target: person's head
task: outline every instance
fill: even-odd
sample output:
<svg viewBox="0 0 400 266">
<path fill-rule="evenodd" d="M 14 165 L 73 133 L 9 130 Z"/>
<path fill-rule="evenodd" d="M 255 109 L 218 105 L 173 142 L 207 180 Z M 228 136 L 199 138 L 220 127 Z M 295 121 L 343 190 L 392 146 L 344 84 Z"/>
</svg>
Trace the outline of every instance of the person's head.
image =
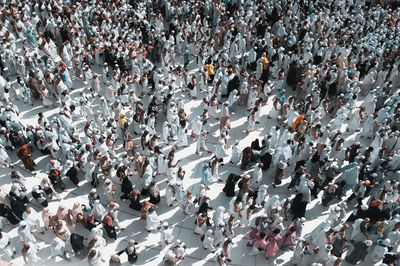
<svg viewBox="0 0 400 266">
<path fill-rule="evenodd" d="M 397 230 L 400 229 L 400 222 L 397 222 L 394 226 L 393 230 Z"/>
<path fill-rule="evenodd" d="M 169 226 L 168 222 L 164 222 L 163 225 L 163 226 L 166 230 Z"/>
<path fill-rule="evenodd" d="M 23 245 L 24 250 L 25 249 L 29 249 L 30 248 L 30 244 L 28 242 L 24 242 Z"/>
<path fill-rule="evenodd" d="M 62 227 L 63 224 L 61 220 L 58 220 L 57 222 L 57 226 L 58 228 Z"/>
</svg>

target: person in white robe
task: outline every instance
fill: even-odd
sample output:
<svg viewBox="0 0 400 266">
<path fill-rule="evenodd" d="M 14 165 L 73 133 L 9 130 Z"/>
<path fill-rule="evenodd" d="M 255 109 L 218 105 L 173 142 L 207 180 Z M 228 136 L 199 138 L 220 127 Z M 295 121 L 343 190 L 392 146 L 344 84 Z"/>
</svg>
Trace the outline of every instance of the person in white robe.
<svg viewBox="0 0 400 266">
<path fill-rule="evenodd" d="M 254 109 L 256 102 L 258 93 L 256 89 L 258 88 L 254 88 L 250 90 L 248 99 L 247 104 L 247 109 L 250 110 Z"/>
<path fill-rule="evenodd" d="M 215 150 L 214 152 L 217 159 L 224 159 L 222 158 L 226 157 L 227 153 L 225 148 L 225 144 L 224 139 L 225 136 L 221 136 L 218 141 L 216 147 L 215 145 Z"/>
<path fill-rule="evenodd" d="M 16 253 L 15 249 L 11 243 L 10 238 L 8 233 L 4 232 L 0 232 L 0 248 L 9 258 L 14 259 L 14 257 Z"/>
<path fill-rule="evenodd" d="M 352 233 L 350 237 L 350 239 L 354 241 L 355 242 L 357 242 L 365 240 L 365 236 L 361 231 L 360 226 L 363 221 L 364 223 L 364 219 L 362 218 L 357 218 L 352 225 L 353 229 Z"/>
<path fill-rule="evenodd" d="M 178 129 L 177 135 L 178 139 L 178 144 L 177 142 L 178 147 L 187 147 L 188 145 L 187 133 L 188 131 L 186 127 L 186 123 L 183 124 L 181 123 Z"/>
<path fill-rule="evenodd" d="M 240 161 L 241 163 L 242 152 L 239 146 L 239 140 L 236 140 L 234 145 L 232 147 L 232 155 L 230 161 L 231 164 L 237 165 Z"/>
<path fill-rule="evenodd" d="M 202 236 L 204 235 L 207 229 L 207 225 L 206 223 L 203 218 L 202 214 L 198 214 L 197 219 L 197 223 L 194 230 L 194 233 Z M 199 222 L 201 221 L 204 221 L 203 223 Z"/>
<path fill-rule="evenodd" d="M 104 257 L 104 251 L 100 248 L 96 247 L 98 248 L 94 248 L 89 252 L 89 258 L 91 257 L 90 255 L 93 254 L 94 254 L 92 258 L 90 260 L 90 265 L 93 266 L 105 266 L 110 264 L 108 263 L 106 263 L 106 261 Z"/>
<path fill-rule="evenodd" d="M 66 246 L 64 241 L 57 237 L 55 237 L 51 243 L 50 245 L 51 247 L 51 257 L 55 258 L 56 257 L 58 256 L 65 260 L 69 262 L 72 261 L 67 257 L 66 250 Z"/>
<path fill-rule="evenodd" d="M 206 250 L 211 251 L 209 252 L 214 253 L 216 250 L 214 246 L 214 240 L 213 231 L 210 229 L 205 233 L 203 243 L 203 248 Z"/>
<path fill-rule="evenodd" d="M 102 221 L 107 212 L 103 205 L 101 204 L 99 200 L 95 200 L 92 208 L 91 212 L 97 221 Z"/>
<path fill-rule="evenodd" d="M 376 245 L 369 255 L 370 260 L 374 263 L 377 263 L 381 261 L 386 253 L 388 252 L 388 248 L 390 245 L 390 240 L 388 239 L 378 239 Z"/>
<path fill-rule="evenodd" d="M 32 243 L 36 245 L 37 243 L 37 241 L 35 237 L 33 236 L 32 231 L 30 227 L 25 221 L 21 221 L 19 224 L 18 230 L 18 234 L 20 238 L 21 242 L 27 242 Z"/>
<path fill-rule="evenodd" d="M 196 117 L 198 118 L 195 118 L 192 124 L 192 128 L 191 137 L 193 137 L 193 138 L 200 135 L 202 131 L 202 121 L 201 117 Z"/>
<path fill-rule="evenodd" d="M 256 205 L 259 209 L 260 208 L 264 207 L 266 203 L 267 203 L 269 199 L 268 192 L 267 193 L 268 186 L 263 184 L 259 186 L 258 192 L 256 200 Z"/>
<path fill-rule="evenodd" d="M 2 144 L 0 139 L 0 165 L 3 165 L 4 167 L 8 167 L 8 164 L 11 163 L 10 159 L 7 152 L 6 151 L 6 150 Z"/>
<path fill-rule="evenodd" d="M 237 102 L 239 98 L 237 89 L 235 89 L 229 94 L 228 101 L 228 106 L 230 113 L 232 113 L 236 112 L 237 106 Z"/>
<path fill-rule="evenodd" d="M 157 156 L 157 175 L 165 175 L 167 171 L 167 162 L 165 156 L 161 151 Z"/>
<path fill-rule="evenodd" d="M 218 225 L 217 223 L 214 230 L 214 246 L 218 247 L 224 241 L 225 237 L 225 223 L 221 221 Z"/>
<path fill-rule="evenodd" d="M 167 222 L 163 222 L 160 232 L 161 234 L 161 238 L 159 244 L 162 245 L 168 245 L 173 243 L 173 237 L 174 239 L 172 232 L 172 228 L 170 228 L 168 223 Z"/>
<path fill-rule="evenodd" d="M 206 142 L 208 138 L 207 136 L 207 132 L 203 130 L 202 130 L 197 139 L 196 150 L 196 154 L 200 154 L 201 150 L 203 150 L 209 153 L 211 153 L 211 151 L 209 151 L 206 145 Z"/>
<path fill-rule="evenodd" d="M 362 102 L 361 107 L 364 107 L 365 109 L 365 114 L 368 116 L 372 114 L 374 114 L 376 107 L 376 101 L 377 103 L 376 94 L 376 90 L 374 89 L 372 90 L 371 90 Z"/>
<path fill-rule="evenodd" d="M 107 178 L 104 183 L 103 190 L 104 188 L 104 192 L 107 198 L 108 202 L 109 203 L 114 201 L 114 199 L 116 188 L 112 181 L 111 180 Z"/>
<path fill-rule="evenodd" d="M 366 120 L 365 121 L 362 127 L 362 135 L 361 137 L 371 138 L 373 134 L 374 128 L 376 127 L 376 123 L 377 123 L 373 115 L 374 114 L 370 114 Z"/>
<path fill-rule="evenodd" d="M 359 107 L 361 108 L 355 108 L 351 115 L 350 116 L 351 118 L 349 123 L 348 124 L 347 130 L 351 133 L 357 132 L 361 130 L 360 127 L 361 121 L 365 118 L 364 109 L 366 108 L 362 107 Z"/>
<path fill-rule="evenodd" d="M 42 227 L 41 219 L 40 215 L 32 208 L 26 208 L 26 209 L 22 216 L 24 221 L 26 222 L 31 229 L 32 230 L 36 229 L 38 231 L 42 234 L 44 234 L 43 225 Z"/>
<path fill-rule="evenodd" d="M 150 232 L 159 228 L 160 228 L 160 224 L 161 222 L 156 212 L 156 208 L 154 207 L 150 207 L 147 211 L 146 225 L 146 229 L 149 233 Z"/>
<path fill-rule="evenodd" d="M 27 250 L 25 257 L 24 255 L 24 260 L 26 264 L 37 265 L 42 265 L 38 263 L 42 261 L 42 259 L 37 255 L 39 248 L 37 245 L 37 244 L 30 242 L 24 242 L 23 245 L 24 250 Z"/>
<path fill-rule="evenodd" d="M 225 207 L 221 206 L 218 206 L 216 209 L 214 214 L 213 215 L 213 221 L 214 225 L 219 225 L 220 223 L 224 223 L 226 217 Z"/>
<path fill-rule="evenodd" d="M 163 130 L 162 132 L 163 140 L 164 144 L 168 144 L 170 139 L 172 139 L 172 135 L 171 134 L 172 130 L 171 129 L 171 125 L 167 122 L 169 121 L 164 121 L 162 129 Z"/>
<path fill-rule="evenodd" d="M 252 188 L 256 190 L 257 190 L 261 183 L 263 176 L 263 170 L 262 172 L 263 163 L 259 163 L 254 167 L 251 182 L 252 180 Z"/>
</svg>

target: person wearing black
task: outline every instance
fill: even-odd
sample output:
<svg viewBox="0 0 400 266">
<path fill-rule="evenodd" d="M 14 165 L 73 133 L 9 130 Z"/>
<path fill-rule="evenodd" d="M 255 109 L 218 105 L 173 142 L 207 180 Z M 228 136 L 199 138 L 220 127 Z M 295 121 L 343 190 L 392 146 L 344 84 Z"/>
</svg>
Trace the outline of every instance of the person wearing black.
<svg viewBox="0 0 400 266">
<path fill-rule="evenodd" d="M 113 226 L 113 221 L 111 217 L 108 215 L 106 215 L 103 220 L 102 222 L 103 228 L 104 228 L 106 232 L 109 237 L 114 239 L 117 240 L 116 234 L 116 230 L 114 224 Z"/>
<path fill-rule="evenodd" d="M 365 240 L 367 241 L 357 242 L 354 244 L 354 248 L 352 252 L 347 254 L 346 258 L 345 256 L 345 261 L 353 265 L 355 265 L 360 261 L 362 260 L 363 261 L 368 254 L 368 250 L 371 245 L 372 245 L 372 241 L 370 240 Z"/>
<path fill-rule="evenodd" d="M 229 175 L 224 188 L 223 189 L 227 197 L 233 197 L 235 194 L 235 186 L 237 182 L 241 179 L 241 177 L 240 175 L 236 175 L 232 173 Z"/>
<path fill-rule="evenodd" d="M 267 150 L 265 153 L 261 154 L 260 155 L 260 162 L 264 163 L 263 164 L 262 170 L 265 171 L 266 171 L 270 168 L 272 160 L 272 150 Z"/>
<path fill-rule="evenodd" d="M 358 142 L 352 145 L 348 148 L 347 149 L 345 154 L 346 156 L 346 160 L 348 160 L 350 164 L 351 163 L 355 161 L 355 157 L 360 153 L 361 149 L 361 144 Z"/>
<path fill-rule="evenodd" d="M 55 169 L 51 169 L 49 174 L 48 176 L 55 190 L 63 191 L 65 189 L 65 185 L 62 180 L 60 175 L 59 171 Z"/>
<path fill-rule="evenodd" d="M 157 97 L 153 97 L 148 107 L 148 111 L 147 113 L 149 114 L 154 113 L 156 116 L 158 112 L 157 110 L 158 102 Z"/>
<path fill-rule="evenodd" d="M 130 203 L 129 207 L 135 210 L 140 211 L 141 211 L 142 205 L 140 202 L 140 191 L 136 190 L 132 190 L 130 194 Z"/>
<path fill-rule="evenodd" d="M 149 202 L 156 205 L 157 204 L 160 202 L 160 192 L 158 187 L 154 181 L 152 181 L 149 186 L 149 194 L 150 198 Z"/>
<path fill-rule="evenodd" d="M 138 245 L 140 243 L 133 240 L 131 240 L 128 242 L 128 246 L 125 249 L 120 251 L 116 253 L 118 256 L 124 253 L 124 252 L 127 254 L 128 258 L 128 262 L 131 264 L 135 264 L 138 258 L 139 253 L 136 250 L 135 244 L 136 245 Z"/>
<path fill-rule="evenodd" d="M 124 173 L 121 175 L 122 181 L 121 190 L 123 194 L 120 198 L 121 200 L 122 201 L 126 199 L 129 199 L 129 196 L 131 192 L 133 189 L 132 183 L 129 178 L 130 177 L 126 176 Z"/>
<path fill-rule="evenodd" d="M 10 197 L 11 209 L 12 212 L 21 220 L 23 220 L 23 218 L 22 216 L 25 211 L 26 207 L 26 203 L 16 198 L 12 197 Z"/>
<path fill-rule="evenodd" d="M 100 200 L 100 196 L 97 193 L 96 189 L 91 189 L 91 190 L 88 196 L 89 204 L 90 207 L 92 208 L 94 204 L 94 203 L 96 200 Z"/>
<path fill-rule="evenodd" d="M 97 226 L 97 224 L 93 215 L 94 214 L 88 214 L 86 222 L 86 228 L 90 231 Z"/>
<path fill-rule="evenodd" d="M 79 168 L 75 165 L 71 164 L 73 165 L 69 165 L 70 168 L 68 170 L 65 175 L 70 178 L 70 179 L 78 188 L 79 184 L 78 186 L 79 183 L 79 179 L 76 177 L 78 176 L 78 172 Z"/>
<path fill-rule="evenodd" d="M 290 189 L 294 187 L 300 178 L 303 174 L 306 174 L 305 164 L 303 165 L 298 165 L 300 166 L 295 168 L 295 174 L 293 178 L 292 178 L 290 183 L 287 189 Z M 296 165 L 297 166 L 297 162 Z"/>
<path fill-rule="evenodd" d="M 209 201 L 211 200 L 207 197 L 206 197 L 202 204 L 201 204 L 197 213 L 198 214 L 202 214 L 203 217 L 207 217 L 206 220 L 207 226 L 211 226 L 210 219 L 208 216 L 208 210 L 212 210 L 213 208 L 209 206 Z M 197 219 L 196 220 L 197 222 Z"/>
<path fill-rule="evenodd" d="M 292 220 L 294 220 L 297 218 L 305 217 L 306 207 L 308 203 L 307 202 L 303 200 L 303 195 L 304 194 L 301 193 L 297 194 L 293 200 L 292 199 L 290 210 L 294 216 Z"/>
<path fill-rule="evenodd" d="M 78 234 L 72 233 L 70 237 L 71 246 L 75 253 L 75 256 L 79 258 L 84 258 L 87 254 L 88 250 L 87 249 L 84 245 L 83 242 L 85 238 L 82 236 Z"/>
<path fill-rule="evenodd" d="M 363 219 L 367 217 L 368 209 L 368 205 L 362 204 L 364 205 L 359 205 L 357 210 L 356 212 L 351 214 L 346 221 L 348 223 L 349 223 L 353 222 L 359 218 L 361 218 Z"/>
<path fill-rule="evenodd" d="M 332 245 L 333 248 L 331 252 L 333 255 L 339 258 L 341 257 L 343 253 L 347 250 L 346 245 L 348 241 L 348 240 L 344 235 L 344 230 L 341 231 L 335 235 L 335 238 L 331 245 Z"/>
<path fill-rule="evenodd" d="M 8 206 L 3 203 L 0 203 L 0 216 L 4 217 L 13 225 L 15 225 L 19 223 L 19 219 L 17 217 L 11 210 Z"/>
<path fill-rule="evenodd" d="M 31 193 L 33 198 L 44 207 L 48 207 L 48 201 L 46 197 L 46 192 L 39 187 L 40 186 L 35 185 L 32 189 L 32 191 Z"/>
</svg>

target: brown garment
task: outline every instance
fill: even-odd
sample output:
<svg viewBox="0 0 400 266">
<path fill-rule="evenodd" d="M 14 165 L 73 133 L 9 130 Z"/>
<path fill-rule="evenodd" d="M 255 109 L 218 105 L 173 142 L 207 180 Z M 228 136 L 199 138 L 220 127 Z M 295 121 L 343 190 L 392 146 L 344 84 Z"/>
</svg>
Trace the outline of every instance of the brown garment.
<svg viewBox="0 0 400 266">
<path fill-rule="evenodd" d="M 230 120 L 230 116 L 222 116 L 220 120 L 220 130 L 226 126 L 229 130 L 231 127 Z"/>
<path fill-rule="evenodd" d="M 67 226 L 70 227 L 74 224 L 73 223 L 71 217 L 71 210 L 66 208 L 62 206 L 59 206 L 58 210 L 56 214 L 57 220 L 61 220 L 65 221 Z"/>
<path fill-rule="evenodd" d="M 246 180 L 246 181 L 243 180 L 241 187 L 239 191 L 239 196 L 241 196 L 250 191 L 251 190 L 250 187 L 250 180 Z"/>
<path fill-rule="evenodd" d="M 140 219 L 145 220 L 147 219 L 147 211 L 150 207 L 154 206 L 156 206 L 151 203 L 146 201 L 144 202 L 143 203 L 141 211 L 141 215 Z"/>
<path fill-rule="evenodd" d="M 124 148 L 127 153 L 133 153 L 134 151 L 134 140 L 132 139 L 127 139 L 124 144 Z"/>
<path fill-rule="evenodd" d="M 279 166 L 276 170 L 275 178 L 274 183 L 274 185 L 280 185 L 282 182 L 282 178 L 283 178 L 285 173 L 284 169 L 280 169 Z"/>
<path fill-rule="evenodd" d="M 36 78 L 32 77 L 30 77 L 27 86 L 28 84 L 28 86 L 32 93 L 32 95 L 36 100 L 40 98 L 40 94 L 38 89 L 39 85 L 38 84 L 38 80 Z"/>
<path fill-rule="evenodd" d="M 32 158 L 31 152 L 27 144 L 26 144 L 17 149 L 17 154 L 18 158 L 22 160 L 24 164 L 25 168 L 26 168 L 30 171 L 34 171 L 35 170 L 34 165 L 35 167 L 35 164 Z"/>
</svg>

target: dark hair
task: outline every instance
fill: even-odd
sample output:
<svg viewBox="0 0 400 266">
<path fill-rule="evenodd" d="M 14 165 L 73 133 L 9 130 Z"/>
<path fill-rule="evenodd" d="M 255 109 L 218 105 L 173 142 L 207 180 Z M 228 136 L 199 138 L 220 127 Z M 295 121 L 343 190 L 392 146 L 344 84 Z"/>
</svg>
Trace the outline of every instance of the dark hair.
<svg viewBox="0 0 400 266">
<path fill-rule="evenodd" d="M 277 228 L 273 230 L 274 235 L 275 234 L 279 234 L 281 230 Z"/>
</svg>

